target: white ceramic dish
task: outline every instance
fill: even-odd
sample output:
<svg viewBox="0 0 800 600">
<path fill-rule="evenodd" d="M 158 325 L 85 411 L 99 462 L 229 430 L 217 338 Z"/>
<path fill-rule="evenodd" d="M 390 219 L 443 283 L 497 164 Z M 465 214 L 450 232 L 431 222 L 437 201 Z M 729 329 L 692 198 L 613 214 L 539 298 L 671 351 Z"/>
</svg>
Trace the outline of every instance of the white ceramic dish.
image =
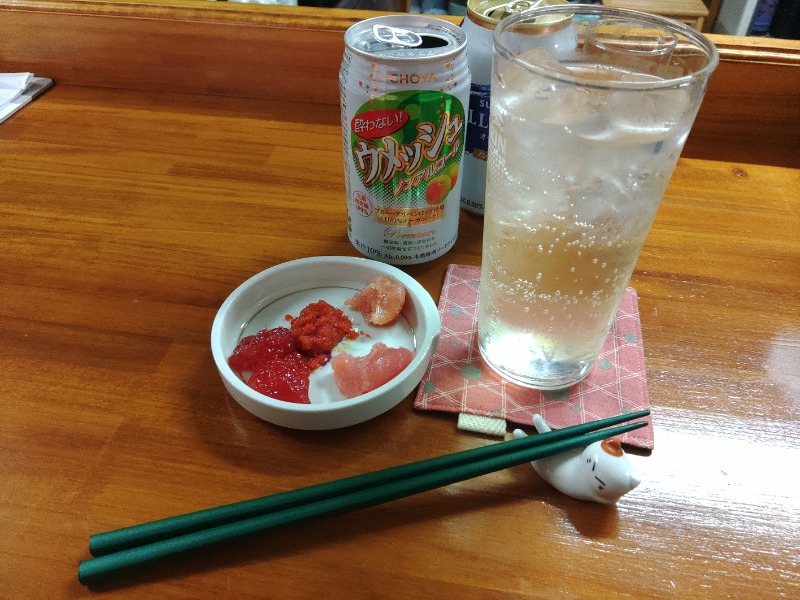
<svg viewBox="0 0 800 600">
<path fill-rule="evenodd" d="M 211 348 L 213 357 L 225 387 L 241 406 L 258 417 L 275 424 L 295 429 L 318 430 L 341 428 L 369 420 L 391 409 L 409 395 L 420 382 L 439 340 L 441 324 L 437 308 L 429 293 L 413 278 L 393 266 L 363 258 L 345 257 L 315 257 L 282 263 L 264 271 L 243 282 L 222 304 L 212 325 Z M 392 347 L 405 346 L 415 351 L 412 362 L 395 378 L 369 393 L 350 399 L 344 398 L 334 384 L 330 364 L 312 373 L 309 391 L 311 404 L 297 404 L 268 397 L 250 388 L 228 364 L 228 359 L 241 338 L 265 328 L 288 326 L 286 315 L 297 316 L 303 307 L 322 299 L 343 310 L 352 321 L 355 329 L 370 334 L 351 341 L 346 339 L 333 352 L 345 350 L 356 356 L 367 354 L 372 344 L 380 340 Z M 403 311 L 395 323 L 384 327 L 367 325 L 358 312 L 344 305 L 344 301 L 352 296 L 374 277 L 381 274 L 393 277 L 405 287 L 408 295 Z"/>
</svg>

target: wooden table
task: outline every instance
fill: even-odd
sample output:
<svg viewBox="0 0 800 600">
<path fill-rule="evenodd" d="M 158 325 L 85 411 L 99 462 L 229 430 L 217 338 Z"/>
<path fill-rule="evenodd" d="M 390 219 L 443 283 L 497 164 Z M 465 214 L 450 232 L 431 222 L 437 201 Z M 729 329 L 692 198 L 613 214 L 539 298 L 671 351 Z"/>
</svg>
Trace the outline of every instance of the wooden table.
<svg viewBox="0 0 800 600">
<path fill-rule="evenodd" d="M 235 285 L 262 269 L 301 256 L 357 254 L 346 238 L 339 114 L 334 95 L 335 70 L 313 98 L 242 97 L 222 87 L 239 85 L 235 74 L 190 64 L 204 54 L 203 32 L 217 31 L 223 39 L 210 50 L 238 47 L 242 39 L 279 38 L 300 27 L 278 8 L 258 14 L 248 5 L 222 10 L 184 4 L 141 12 L 104 3 L 0 2 L 0 71 L 18 70 L 24 63 L 59 80 L 54 89 L 0 126 L 0 360 L 3 417 L 0 421 L 0 597 L 12 599 L 107 598 L 788 598 L 800 595 L 800 378 L 800 173 L 795 152 L 785 167 L 697 156 L 714 145 L 711 136 L 680 161 L 632 279 L 639 295 L 656 444 L 652 454 L 631 456 L 643 483 L 613 508 L 576 501 L 555 492 L 526 465 L 366 510 L 224 545 L 123 577 L 97 589 L 83 588 L 75 575 L 92 533 L 491 443 L 492 439 L 456 431 L 453 416 L 414 412 L 410 398 L 380 418 L 348 429 L 323 432 L 291 431 L 262 422 L 239 407 L 223 389 L 209 352 L 209 332 L 216 310 Z M 745 46 L 729 43 L 718 91 L 709 91 L 708 110 L 697 131 L 713 131 L 715 103 L 735 69 L 784 73 L 778 85 L 798 89 L 794 46 Z M 481 219 L 463 213 L 457 246 L 436 262 L 407 268 L 437 299 L 448 263 L 480 265 Z M 304 36 L 324 66 L 338 61 L 341 28 L 361 15 L 333 11 Z M 173 38 L 174 78 L 155 88 L 161 27 Z M 295 69 L 297 86 L 320 67 L 303 56 L 279 66 L 275 69 Z M 767 147 L 726 150 L 769 159 Z M 763 132 L 781 127 L 760 114 Z M 774 99 L 746 93 L 746 105 Z M 128 53 L 138 38 L 141 53 Z M 774 137 L 774 145 L 798 144 Z M 185 79 L 185 94 L 173 87 Z"/>
</svg>

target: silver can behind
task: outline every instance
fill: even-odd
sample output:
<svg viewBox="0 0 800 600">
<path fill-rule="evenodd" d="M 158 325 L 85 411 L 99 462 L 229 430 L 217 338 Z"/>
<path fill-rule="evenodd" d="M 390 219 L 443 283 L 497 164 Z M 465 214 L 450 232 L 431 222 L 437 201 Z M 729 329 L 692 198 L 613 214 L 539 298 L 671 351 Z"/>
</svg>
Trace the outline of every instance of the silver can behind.
<svg viewBox="0 0 800 600">
<path fill-rule="evenodd" d="M 492 66 L 493 34 L 496 24 L 504 17 L 533 7 L 557 4 L 565 4 L 567 0 L 467 0 L 467 14 L 462 25 L 467 38 L 467 55 L 472 78 L 467 117 L 467 126 L 461 196 L 461 204 L 464 209 L 475 214 L 483 215 L 486 180 L 486 166 L 488 147 L 491 72 Z"/>
</svg>

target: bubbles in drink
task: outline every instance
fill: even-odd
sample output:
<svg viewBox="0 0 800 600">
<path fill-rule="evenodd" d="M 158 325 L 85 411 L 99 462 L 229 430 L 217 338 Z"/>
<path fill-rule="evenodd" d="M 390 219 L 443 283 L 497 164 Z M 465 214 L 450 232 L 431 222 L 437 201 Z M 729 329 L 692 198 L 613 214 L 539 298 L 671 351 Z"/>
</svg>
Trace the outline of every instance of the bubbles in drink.
<svg viewBox="0 0 800 600">
<path fill-rule="evenodd" d="M 580 87 L 536 74 L 509 62 L 498 76 L 507 86 L 493 92 L 484 230 L 484 258 L 481 284 L 479 346 L 489 364 L 503 365 L 504 375 L 523 383 L 573 381 L 590 371 L 629 279 L 691 123 L 689 94 L 683 89 L 627 92 L 606 87 Z M 576 74 L 602 80 L 654 80 L 652 76 L 588 65 Z M 559 65 L 561 74 L 571 73 Z"/>
</svg>

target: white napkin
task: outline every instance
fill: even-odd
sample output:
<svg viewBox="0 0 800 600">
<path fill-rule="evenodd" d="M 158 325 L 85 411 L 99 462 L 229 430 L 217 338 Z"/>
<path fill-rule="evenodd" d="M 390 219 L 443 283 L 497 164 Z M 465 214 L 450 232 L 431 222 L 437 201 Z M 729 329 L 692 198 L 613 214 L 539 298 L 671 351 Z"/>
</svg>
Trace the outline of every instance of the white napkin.
<svg viewBox="0 0 800 600">
<path fill-rule="evenodd" d="M 16 99 L 29 85 L 34 75 L 33 73 L 0 73 L 0 107 Z"/>
<path fill-rule="evenodd" d="M 35 77 L 33 73 L 0 73 L 0 122 L 2 122 L 21 108 L 29 103 L 53 84 L 51 79 L 40 77 Z"/>
</svg>

